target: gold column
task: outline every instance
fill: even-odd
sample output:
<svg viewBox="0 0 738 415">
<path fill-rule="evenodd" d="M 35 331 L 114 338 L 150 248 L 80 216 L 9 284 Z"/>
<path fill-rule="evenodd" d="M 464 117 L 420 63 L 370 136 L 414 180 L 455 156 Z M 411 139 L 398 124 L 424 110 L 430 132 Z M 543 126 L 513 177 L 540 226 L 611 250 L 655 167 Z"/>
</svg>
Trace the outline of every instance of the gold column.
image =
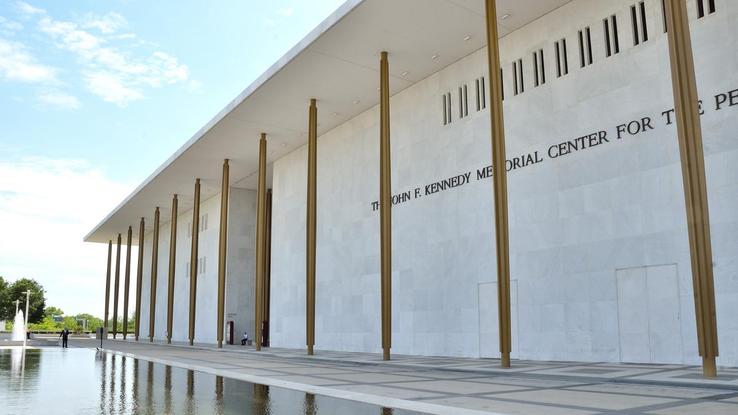
<svg viewBox="0 0 738 415">
<path fill-rule="evenodd" d="M 270 323 L 270 304 L 271 282 L 271 240 L 272 206 L 272 189 L 267 189 L 266 195 L 265 240 L 264 260 L 265 262 L 263 298 L 264 298 L 263 311 L 263 320 Z M 269 331 L 265 336 L 266 340 L 269 340 Z M 269 344 L 267 341 L 267 347 Z"/>
<path fill-rule="evenodd" d="M 218 295 L 217 318 L 217 335 L 218 347 L 222 348 L 224 325 L 224 304 L 226 271 L 227 237 L 227 224 L 229 192 L 229 160 L 225 158 L 223 166 L 222 181 L 221 201 L 219 241 L 218 278 Z"/>
<path fill-rule="evenodd" d="M 259 144 L 258 187 L 257 192 L 257 218 L 256 241 L 256 262 L 255 285 L 255 336 L 254 338 L 256 351 L 261 350 L 262 334 L 261 328 L 263 320 L 263 304 L 265 259 L 264 261 L 265 243 L 266 179 L 266 153 L 267 149 L 266 134 L 262 132 Z"/>
<path fill-rule="evenodd" d="M 118 234 L 117 240 L 116 257 L 114 285 L 114 298 L 113 321 L 113 337 L 115 340 L 117 333 L 117 327 L 118 305 L 119 290 L 120 270 L 120 264 L 121 242 L 121 234 Z"/>
<path fill-rule="evenodd" d="M 388 52 L 382 51 L 380 61 L 380 201 L 381 274 L 381 311 L 383 360 L 390 360 L 391 338 L 391 282 L 392 278 L 391 255 L 391 244 L 392 240 L 391 233 L 391 174 L 390 151 L 390 118 L 389 73 Z"/>
<path fill-rule="evenodd" d="M 505 164 L 506 159 L 502 97 L 496 5 L 495 0 L 486 0 L 486 14 L 488 49 L 488 59 L 490 98 L 491 139 L 493 174 L 493 184 L 495 215 L 496 254 L 498 285 L 498 308 L 501 360 L 501 367 L 510 368 L 511 336 L 510 285 L 507 183 Z"/>
<path fill-rule="evenodd" d="M 167 315 L 167 343 L 171 344 L 172 331 L 173 327 L 173 314 L 174 292 L 176 265 L 176 245 L 177 231 L 178 199 L 177 194 L 174 194 L 172 202 L 172 210 L 171 217 L 169 261 L 168 278 L 168 292 Z"/>
<path fill-rule="evenodd" d="M 698 104 L 698 97 L 686 3 L 682 0 L 666 0 L 666 7 L 668 38 L 678 139 L 679 143 L 685 199 L 696 317 L 696 321 L 699 353 L 703 360 L 703 373 L 705 377 L 716 377 L 716 358 L 719 354 L 718 346 L 709 215 L 701 126 Z"/>
<path fill-rule="evenodd" d="M 150 315 L 149 320 L 149 341 L 153 342 L 155 326 L 156 293 L 157 289 L 158 256 L 159 231 L 160 213 L 159 207 L 156 207 L 154 217 L 154 225 L 152 245 L 151 285 L 150 288 L 150 307 L 149 311 Z"/>
<path fill-rule="evenodd" d="M 309 109 L 308 148 L 307 162 L 308 166 L 307 173 L 307 207 L 306 230 L 306 334 L 307 354 L 312 356 L 315 342 L 315 304 L 316 282 L 316 218 L 317 158 L 317 108 L 315 99 L 311 99 Z"/>
<path fill-rule="evenodd" d="M 136 294 L 135 317 L 135 340 L 139 341 L 140 325 L 141 317 L 140 313 L 141 305 L 141 294 L 142 290 L 143 268 L 144 243 L 145 221 L 143 216 L 140 221 L 139 232 L 139 236 L 137 258 L 137 279 Z"/>
<path fill-rule="evenodd" d="M 195 182 L 194 197 L 193 214 L 191 234 L 192 239 L 191 244 L 190 277 L 189 317 L 189 344 L 194 345 L 196 308 L 196 298 L 198 270 L 198 254 L 199 232 L 200 202 L 200 180 L 198 177 Z"/>
<path fill-rule="evenodd" d="M 106 275 L 105 298 L 104 323 L 104 327 L 105 335 L 107 334 L 108 326 L 109 308 L 110 286 L 111 271 L 112 255 L 112 240 L 109 240 L 108 249 L 107 266 Z"/>
<path fill-rule="evenodd" d="M 123 337 L 124 341 L 127 337 L 128 331 L 128 307 L 129 299 L 130 277 L 131 250 L 132 236 L 132 228 L 133 227 L 129 226 L 127 234 L 126 262 L 125 264 L 124 291 L 123 318 Z"/>
</svg>

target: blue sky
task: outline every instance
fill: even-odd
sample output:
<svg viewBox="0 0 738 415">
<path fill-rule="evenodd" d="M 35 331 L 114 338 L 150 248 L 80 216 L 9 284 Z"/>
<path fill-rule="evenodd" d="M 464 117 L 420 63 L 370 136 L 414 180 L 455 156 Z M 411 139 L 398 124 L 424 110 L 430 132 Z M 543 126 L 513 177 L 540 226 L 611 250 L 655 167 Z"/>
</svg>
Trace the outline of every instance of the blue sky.
<svg viewBox="0 0 738 415">
<path fill-rule="evenodd" d="M 81 243 L 81 237 L 126 195 L 252 81 L 340 5 L 344 0 L 296 1 L 206 0 L 158 1 L 129 0 L 7 1 L 0 2 L 0 230 L 0 274 L 11 281 L 21 277 L 37 278 L 47 289 L 47 303 L 62 308 L 66 313 L 102 312 L 106 247 Z"/>
</svg>

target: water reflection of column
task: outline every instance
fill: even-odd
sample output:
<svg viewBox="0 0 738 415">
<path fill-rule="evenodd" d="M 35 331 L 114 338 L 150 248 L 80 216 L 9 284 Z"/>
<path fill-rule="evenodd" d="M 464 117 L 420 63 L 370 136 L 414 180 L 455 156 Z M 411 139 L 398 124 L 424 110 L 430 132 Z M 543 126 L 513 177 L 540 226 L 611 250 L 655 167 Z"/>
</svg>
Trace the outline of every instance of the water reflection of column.
<svg viewBox="0 0 738 415">
<path fill-rule="evenodd" d="M 317 412 L 317 408 L 315 402 L 315 395 L 308 393 L 306 393 L 304 399 L 304 406 L 303 411 L 305 415 L 315 415 Z"/>
<path fill-rule="evenodd" d="M 164 398 L 165 412 L 166 414 L 172 413 L 171 407 L 172 401 L 171 387 L 172 387 L 171 377 L 172 367 L 170 366 L 165 366 Z"/>
<path fill-rule="evenodd" d="M 252 413 L 256 415 L 270 414 L 269 390 L 269 386 L 258 384 L 253 384 L 253 409 Z"/>
<path fill-rule="evenodd" d="M 115 395 L 116 391 L 117 359 L 117 355 L 110 355 L 109 359 L 110 361 L 110 372 L 108 380 L 107 403 L 107 408 L 110 413 L 116 413 L 119 411 L 115 409 L 116 402 Z"/>
<path fill-rule="evenodd" d="M 154 369 L 153 362 L 148 362 L 147 369 L 147 390 L 146 395 L 147 409 L 148 409 L 147 413 L 153 413 L 153 381 L 154 383 L 153 377 L 153 373 Z"/>
<path fill-rule="evenodd" d="M 132 378 L 133 378 L 131 387 L 132 391 L 132 403 L 133 407 L 137 406 L 139 399 L 139 384 L 138 380 L 139 370 L 139 359 L 133 359 Z"/>
<path fill-rule="evenodd" d="M 215 392 L 216 396 L 215 407 L 215 413 L 219 415 L 224 413 L 224 409 L 225 405 L 223 399 L 223 395 L 224 381 L 222 376 L 216 376 L 215 383 Z"/>
<path fill-rule="evenodd" d="M 126 413 L 129 406 L 128 396 L 127 390 L 129 386 L 126 380 L 127 380 L 127 358 L 121 355 L 121 368 L 119 374 L 120 381 L 119 384 L 119 396 L 116 400 L 120 403 L 120 413 Z"/>
<path fill-rule="evenodd" d="M 195 414 L 194 397 L 194 370 L 187 370 L 187 388 L 186 392 L 187 398 L 187 414 Z"/>
<path fill-rule="evenodd" d="M 101 373 L 100 392 L 99 400 L 100 402 L 100 412 L 101 414 L 105 412 L 106 404 L 105 406 L 106 398 L 107 376 L 107 358 L 108 354 L 101 352 L 97 352 L 101 354 L 98 355 L 99 359 L 102 363 Z"/>
</svg>

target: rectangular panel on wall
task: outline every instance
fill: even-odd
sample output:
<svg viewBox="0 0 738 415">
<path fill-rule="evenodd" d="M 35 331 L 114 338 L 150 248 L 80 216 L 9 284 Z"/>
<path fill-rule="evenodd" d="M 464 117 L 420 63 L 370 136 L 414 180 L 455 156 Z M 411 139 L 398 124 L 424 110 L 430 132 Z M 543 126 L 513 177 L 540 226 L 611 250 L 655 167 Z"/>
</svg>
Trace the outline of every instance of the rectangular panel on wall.
<svg viewBox="0 0 738 415">
<path fill-rule="evenodd" d="M 619 337 L 621 361 L 633 363 L 683 363 L 680 312 L 679 283 L 676 264 L 622 269 L 616 271 L 617 288 Z"/>
<path fill-rule="evenodd" d="M 488 282 L 478 284 L 479 335 L 479 358 L 500 358 L 497 284 L 496 282 Z M 518 325 L 518 287 L 517 280 L 512 279 L 510 282 L 510 294 L 512 345 L 511 357 L 518 357 L 519 332 Z"/>
</svg>

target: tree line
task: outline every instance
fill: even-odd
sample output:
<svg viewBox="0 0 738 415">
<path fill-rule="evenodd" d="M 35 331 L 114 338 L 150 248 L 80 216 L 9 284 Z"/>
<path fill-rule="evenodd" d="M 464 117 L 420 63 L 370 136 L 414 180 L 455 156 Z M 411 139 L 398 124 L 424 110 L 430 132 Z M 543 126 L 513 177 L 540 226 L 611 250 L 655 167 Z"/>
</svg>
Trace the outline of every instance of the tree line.
<svg viewBox="0 0 738 415">
<path fill-rule="evenodd" d="M 33 279 L 22 278 L 10 283 L 6 281 L 4 277 L 0 276 L 0 320 L 6 320 L 6 329 L 10 330 L 15 317 L 16 305 L 16 300 L 20 300 L 17 307 L 25 313 L 26 301 L 26 291 L 30 290 L 28 319 L 30 331 L 59 331 L 66 328 L 74 332 L 85 330 L 92 332 L 103 325 L 103 320 L 87 313 L 66 316 L 62 310 L 56 307 L 46 305 L 45 291 L 42 285 Z M 131 320 L 128 325 L 131 326 Z"/>
</svg>

